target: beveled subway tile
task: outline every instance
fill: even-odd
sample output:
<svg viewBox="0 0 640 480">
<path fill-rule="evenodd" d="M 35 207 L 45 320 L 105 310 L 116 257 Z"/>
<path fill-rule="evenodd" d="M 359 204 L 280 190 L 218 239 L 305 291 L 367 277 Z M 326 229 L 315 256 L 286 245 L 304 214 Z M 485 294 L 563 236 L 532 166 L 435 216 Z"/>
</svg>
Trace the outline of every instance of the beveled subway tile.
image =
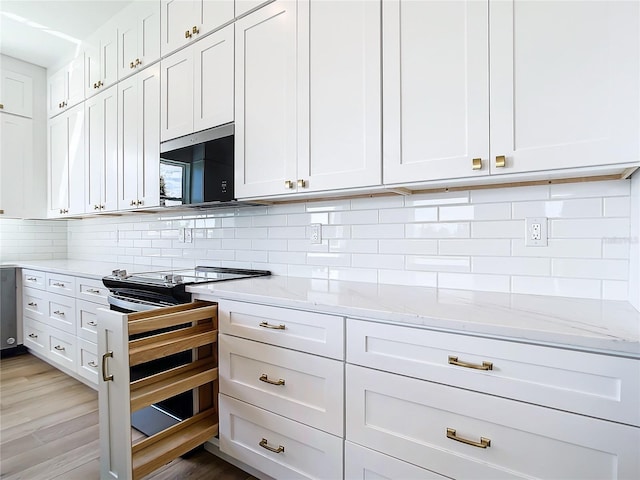
<svg viewBox="0 0 640 480">
<path fill-rule="evenodd" d="M 426 222 L 434 222 L 438 220 L 438 211 L 437 207 L 407 207 L 403 208 L 381 210 L 379 213 L 379 223 L 403 223 Z"/>
<path fill-rule="evenodd" d="M 355 225 L 351 227 L 352 235 L 353 238 L 370 238 L 374 239 L 391 238 L 404 238 L 404 224 L 379 224 L 377 225 Z"/>
<path fill-rule="evenodd" d="M 508 257 L 511 253 L 511 245 L 510 240 L 506 239 L 444 239 L 439 241 L 439 255 L 458 255 L 481 256 L 503 256 Z"/>
<path fill-rule="evenodd" d="M 529 217 L 568 218 L 596 218 L 602 216 L 602 199 L 598 198 L 588 198 L 584 199 L 560 200 L 534 202 L 519 202 L 513 203 L 513 219 L 523 219 Z"/>
<path fill-rule="evenodd" d="M 472 257 L 471 264 L 471 268 L 474 273 L 515 275 L 548 276 L 551 274 L 551 259 L 547 258 L 531 257 L 479 257 Z"/>
<path fill-rule="evenodd" d="M 433 272 L 411 271 L 386 270 L 382 269 L 378 271 L 378 281 L 382 284 L 388 284 L 412 286 L 435 287 L 437 286 L 437 274 Z"/>
<path fill-rule="evenodd" d="M 580 298 L 588 298 L 597 299 L 601 298 L 601 281 L 590 279 L 566 278 L 540 277 L 518 276 L 513 276 L 511 284 L 512 293 L 575 297 Z"/>
<path fill-rule="evenodd" d="M 389 240 L 378 240 L 380 253 L 395 254 L 403 254 L 407 255 L 414 254 L 421 255 L 437 254 L 438 245 L 437 240 L 433 239 L 424 240 L 422 239 L 409 239 Z"/>
<path fill-rule="evenodd" d="M 378 253 L 378 241 L 374 239 L 330 239 L 328 242 L 330 252 L 337 253 Z M 391 253 L 389 252 L 380 252 L 383 253 Z"/>
<path fill-rule="evenodd" d="M 405 225 L 405 233 L 407 238 L 468 238 L 470 235 L 470 223 L 425 223 L 423 224 L 409 224 Z"/>
<path fill-rule="evenodd" d="M 471 220 L 475 221 L 484 220 L 507 220 L 511 218 L 511 207 L 509 203 L 494 203 L 490 204 L 469 205 L 453 206 L 443 206 L 439 207 L 439 221 L 450 221 Z"/>
<path fill-rule="evenodd" d="M 491 221 L 471 222 L 471 238 L 494 238 L 498 239 L 509 238 L 524 238 L 525 232 L 525 225 L 524 220 L 507 220 L 503 221 Z"/>
<path fill-rule="evenodd" d="M 502 292 L 508 293 L 510 290 L 510 277 L 506 275 L 473 274 L 467 273 L 448 273 L 442 272 L 438 274 L 438 288 L 456 289 L 485 291 Z"/>
<path fill-rule="evenodd" d="M 365 254 L 361 254 L 353 253 L 351 266 L 358 268 L 394 269 L 401 270 L 404 268 L 404 255 Z"/>
<path fill-rule="evenodd" d="M 568 198 L 573 197 L 577 198 L 630 195 L 630 179 L 623 180 L 601 181 L 553 184 L 549 186 L 550 190 L 550 198 Z"/>
<path fill-rule="evenodd" d="M 566 259 L 552 259 L 552 276 L 557 277 L 589 278 L 593 279 L 612 280 L 628 280 L 629 264 L 627 260 L 615 259 Z"/>
<path fill-rule="evenodd" d="M 405 265 L 407 270 L 429 271 L 436 272 L 471 272 L 471 261 L 470 257 L 458 256 L 442 256 L 407 256 L 406 258 Z"/>
<path fill-rule="evenodd" d="M 458 192 L 434 193 L 416 194 L 405 197 L 404 204 L 407 207 L 414 207 L 440 205 L 455 204 L 469 203 L 469 192 L 460 191 Z"/>
</svg>

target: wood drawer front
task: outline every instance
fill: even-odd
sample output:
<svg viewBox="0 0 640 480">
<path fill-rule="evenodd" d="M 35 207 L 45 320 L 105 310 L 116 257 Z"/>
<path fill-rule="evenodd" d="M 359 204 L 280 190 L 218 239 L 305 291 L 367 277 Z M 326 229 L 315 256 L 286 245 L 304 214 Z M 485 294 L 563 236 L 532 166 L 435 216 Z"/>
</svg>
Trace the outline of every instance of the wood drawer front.
<svg viewBox="0 0 640 480">
<path fill-rule="evenodd" d="M 48 333 L 47 356 L 53 361 L 73 371 L 76 371 L 77 355 L 76 349 L 77 347 L 77 341 L 75 336 L 53 328 L 47 328 Z"/>
<path fill-rule="evenodd" d="M 46 290 L 45 278 L 45 274 L 44 272 L 26 269 L 22 269 L 22 283 L 23 287 L 27 287 L 34 288 L 42 290 Z"/>
<path fill-rule="evenodd" d="M 107 296 L 109 291 L 103 284 L 101 280 L 89 279 L 87 278 L 75 277 L 76 298 L 100 304 L 101 305 L 108 305 Z"/>
<path fill-rule="evenodd" d="M 92 342 L 87 341 L 81 338 L 77 339 L 78 346 L 77 355 L 78 362 L 77 363 L 77 373 L 88 380 L 95 385 L 98 386 L 98 369 L 99 365 L 97 355 L 97 344 Z"/>
<path fill-rule="evenodd" d="M 105 307 L 102 305 L 82 300 L 76 300 L 76 310 L 77 336 L 90 342 L 97 343 L 98 309 Z"/>
<path fill-rule="evenodd" d="M 24 331 L 24 336 L 23 341 L 24 345 L 43 354 L 46 354 L 48 338 L 45 325 L 37 321 L 30 318 L 25 318 L 23 327 Z"/>
<path fill-rule="evenodd" d="M 340 361 L 294 351 L 222 334 L 219 339 L 220 392 L 273 412 L 339 436 L 343 437 L 343 420 L 344 364 Z M 283 385 L 275 385 L 270 382 L 279 382 L 284 381 Z M 259 379 L 266 374 L 264 380 Z"/>
<path fill-rule="evenodd" d="M 293 349 L 337 359 L 344 360 L 344 317 L 298 310 L 225 300 L 219 300 L 219 323 L 221 332 Z"/>
<path fill-rule="evenodd" d="M 38 289 L 23 287 L 22 306 L 23 316 L 44 322 L 46 318 L 48 309 L 48 297 L 46 292 Z"/>
<path fill-rule="evenodd" d="M 337 437 L 221 394 L 219 398 L 220 414 L 220 447 L 221 451 L 243 462 L 276 479 L 342 479 L 343 461 L 343 440 Z M 267 442 L 265 446 L 276 449 L 283 446 L 285 450 L 279 454 L 259 445 L 263 439 Z"/>
<path fill-rule="evenodd" d="M 46 272 L 46 287 L 47 291 L 54 293 L 59 294 L 70 296 L 75 296 L 75 278 L 71 276 L 65 275 L 56 274 Z"/>
<path fill-rule="evenodd" d="M 60 330 L 76 336 L 76 330 L 75 299 L 61 295 L 48 294 L 47 313 L 46 317 L 43 321 L 47 324 L 52 326 Z"/>
<path fill-rule="evenodd" d="M 637 402 L 640 397 L 640 360 L 497 340 L 438 332 L 414 328 L 347 319 L 347 362 L 460 387 L 628 424 L 640 426 L 640 409 Z M 459 361 L 480 365 L 484 362 L 492 362 L 492 370 L 480 370 L 448 364 L 449 356 L 457 357 Z"/>
<path fill-rule="evenodd" d="M 347 365 L 346 430 L 347 439 L 438 473 L 455 478 L 524 478 L 621 479 L 640 478 L 640 461 L 636 452 L 640 441 L 640 428 L 565 412 L 356 366 Z M 483 437 L 490 440 L 489 448 L 480 448 L 447 438 L 447 428 L 454 429 L 457 436 L 477 442 Z"/>
<path fill-rule="evenodd" d="M 345 445 L 345 479 L 378 480 L 405 479 L 444 480 L 448 478 L 419 467 L 350 442 L 346 440 Z"/>
</svg>

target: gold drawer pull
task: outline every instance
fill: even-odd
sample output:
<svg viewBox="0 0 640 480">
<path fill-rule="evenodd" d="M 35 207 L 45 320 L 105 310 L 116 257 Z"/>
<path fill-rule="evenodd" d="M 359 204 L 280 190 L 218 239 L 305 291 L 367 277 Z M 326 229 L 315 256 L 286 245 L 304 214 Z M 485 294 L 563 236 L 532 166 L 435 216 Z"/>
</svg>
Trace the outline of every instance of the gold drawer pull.
<svg viewBox="0 0 640 480">
<path fill-rule="evenodd" d="M 260 381 L 274 385 L 285 385 L 285 381 L 284 379 L 280 379 L 276 381 L 268 379 L 268 375 L 266 374 L 262 374 L 259 379 Z"/>
<path fill-rule="evenodd" d="M 259 446 L 268 450 L 275 453 L 281 453 L 285 451 L 285 448 L 281 445 L 278 446 L 278 448 L 269 447 L 267 439 L 263 438 L 262 439 L 259 443 Z"/>
<path fill-rule="evenodd" d="M 294 185 L 292 181 L 290 180 L 286 180 L 285 183 L 285 188 L 289 189 L 293 189 Z"/>
<path fill-rule="evenodd" d="M 501 156 L 496 156 L 495 161 L 495 166 L 499 168 L 504 168 L 506 165 L 506 157 L 503 155 L 499 155 Z"/>
<path fill-rule="evenodd" d="M 94 327 L 97 326 L 97 322 L 92 321 L 88 321 L 90 322 L 87 322 L 87 325 Z"/>
<path fill-rule="evenodd" d="M 113 351 L 107 351 L 106 353 L 102 355 L 102 375 L 103 381 L 107 382 L 108 381 L 113 381 L 113 375 L 107 375 L 106 370 L 106 359 L 109 358 L 113 358 Z"/>
<path fill-rule="evenodd" d="M 61 316 L 65 316 L 65 313 L 62 311 L 57 310 L 53 312 L 56 315 Z"/>
<path fill-rule="evenodd" d="M 65 349 L 65 347 L 58 345 L 54 346 L 54 349 L 60 351 L 64 351 Z"/>
<path fill-rule="evenodd" d="M 32 333 L 28 335 L 31 338 L 38 338 L 38 335 L 37 335 L 33 333 Z"/>
<path fill-rule="evenodd" d="M 481 170 L 482 168 L 482 159 L 480 158 L 473 158 L 472 161 L 472 169 L 475 170 Z"/>
<path fill-rule="evenodd" d="M 276 325 L 271 325 L 267 322 L 261 322 L 259 325 L 260 327 L 272 329 L 276 329 L 283 330 L 286 328 L 284 324 Z"/>
<path fill-rule="evenodd" d="M 306 181 L 303 179 L 298 179 L 297 182 L 297 186 L 300 188 L 306 188 L 307 186 Z"/>
<path fill-rule="evenodd" d="M 456 429 L 447 428 L 446 436 L 450 439 L 463 443 L 476 447 L 485 449 L 491 445 L 491 440 L 484 437 L 480 437 L 480 442 L 476 442 L 460 437 L 456 436 Z"/>
<path fill-rule="evenodd" d="M 475 364 L 459 361 L 457 356 L 448 356 L 448 363 L 453 365 L 480 370 L 493 370 L 493 366 L 492 362 L 483 361 L 481 365 Z"/>
<path fill-rule="evenodd" d="M 37 307 L 37 303 L 33 302 L 29 302 L 28 305 L 29 306 L 33 307 Z"/>
<path fill-rule="evenodd" d="M 88 364 L 88 366 L 95 368 L 99 367 L 97 363 L 93 361 L 89 361 Z"/>
<path fill-rule="evenodd" d="M 87 292 L 94 294 L 100 294 L 100 290 L 96 289 L 92 289 L 91 288 L 87 289 Z"/>
</svg>

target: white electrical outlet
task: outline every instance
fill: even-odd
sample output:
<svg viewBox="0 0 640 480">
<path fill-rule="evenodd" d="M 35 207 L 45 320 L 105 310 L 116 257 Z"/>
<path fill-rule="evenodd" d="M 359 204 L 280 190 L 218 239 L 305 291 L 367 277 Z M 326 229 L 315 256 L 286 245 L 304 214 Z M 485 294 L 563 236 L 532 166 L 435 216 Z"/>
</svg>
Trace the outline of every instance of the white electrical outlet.
<svg viewBox="0 0 640 480">
<path fill-rule="evenodd" d="M 193 241 L 193 229 L 189 228 L 186 228 L 185 231 L 184 238 L 184 242 L 187 243 L 192 243 Z"/>
<path fill-rule="evenodd" d="M 541 217 L 537 218 L 525 218 L 525 246 L 547 246 L 547 218 Z"/>
<path fill-rule="evenodd" d="M 322 242 L 322 224 L 318 223 L 313 223 L 315 224 L 310 224 L 310 240 L 311 244 L 321 244 Z"/>
</svg>

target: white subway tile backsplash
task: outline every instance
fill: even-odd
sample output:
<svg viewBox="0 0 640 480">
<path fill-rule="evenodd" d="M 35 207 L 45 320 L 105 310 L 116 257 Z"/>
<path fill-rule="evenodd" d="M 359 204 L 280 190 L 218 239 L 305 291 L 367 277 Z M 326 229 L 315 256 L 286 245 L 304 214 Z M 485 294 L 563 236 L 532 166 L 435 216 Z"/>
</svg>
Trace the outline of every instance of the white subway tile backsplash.
<svg viewBox="0 0 640 480">
<path fill-rule="evenodd" d="M 466 238 L 470 237 L 470 223 L 426 223 L 424 224 L 409 224 L 405 225 L 406 238 Z"/>
<path fill-rule="evenodd" d="M 292 226 L 306 226 L 312 223 L 329 224 L 329 213 L 325 212 L 317 212 L 315 213 L 305 213 L 291 214 L 287 216 L 287 225 Z"/>
<path fill-rule="evenodd" d="M 593 279 L 614 280 L 627 280 L 629 263 L 625 260 L 601 259 L 552 259 L 552 276 L 557 277 L 589 278 Z"/>
<path fill-rule="evenodd" d="M 307 252 L 307 264 L 315 265 L 336 266 L 349 266 L 351 262 L 351 254 L 346 254 L 322 252 Z"/>
<path fill-rule="evenodd" d="M 610 181 L 586 182 L 571 183 L 553 184 L 549 186 L 550 192 L 550 198 L 566 198 L 573 197 L 578 198 L 595 197 L 626 196 L 630 196 L 630 182 L 627 180 L 619 181 L 614 180 Z"/>
<path fill-rule="evenodd" d="M 294 227 L 268 227 L 267 234 L 269 239 L 295 239 L 308 238 L 306 228 L 302 226 L 298 226 Z"/>
<path fill-rule="evenodd" d="M 370 254 L 357 254 L 353 253 L 351 259 L 353 267 L 362 268 L 391 269 L 402 270 L 404 266 L 404 256 L 400 255 Z"/>
<path fill-rule="evenodd" d="M 354 225 L 351 229 L 353 238 L 361 238 L 377 239 L 386 238 L 404 238 L 404 224 L 387 224 L 381 225 Z M 323 236 L 325 236 L 325 230 L 323 227 Z"/>
<path fill-rule="evenodd" d="M 471 190 L 470 197 L 472 204 L 485 203 L 505 202 L 505 203 L 521 201 L 544 200 L 549 199 L 549 186 L 543 185 L 539 186 L 512 187 L 508 188 L 492 188 Z"/>
<path fill-rule="evenodd" d="M 551 260 L 547 258 L 532 258 L 510 257 L 472 257 L 471 268 L 473 273 L 495 274 L 516 275 L 547 276 L 551 275 Z"/>
<path fill-rule="evenodd" d="M 570 258 L 600 258 L 602 254 L 602 241 L 599 239 L 549 239 L 547 247 L 531 247 L 525 246 L 524 239 L 511 240 L 511 255 L 515 257 L 547 257 Z"/>
<path fill-rule="evenodd" d="M 498 239 L 509 238 L 524 238 L 525 232 L 525 225 L 523 220 L 507 220 L 503 221 L 483 221 L 471 223 L 471 238 L 494 238 Z"/>
<path fill-rule="evenodd" d="M 438 273 L 438 288 L 484 291 L 501 292 L 509 293 L 510 287 L 510 277 L 506 275 L 464 274 L 466 273 Z"/>
<path fill-rule="evenodd" d="M 560 200 L 533 202 L 518 202 L 513 204 L 513 219 L 523 219 L 529 217 L 568 218 L 596 218 L 602 216 L 602 198 L 586 198 L 588 199 L 564 200 Z"/>
<path fill-rule="evenodd" d="M 594 299 L 601 298 L 601 280 L 570 278 L 531 277 L 525 276 L 513 276 L 511 284 L 511 292 L 516 293 L 546 295 L 557 296 L 564 296 L 582 298 L 590 298 Z"/>
<path fill-rule="evenodd" d="M 439 272 L 437 271 L 448 272 L 470 272 L 470 257 L 442 256 L 407 256 L 405 268 L 408 270 L 426 271 Z"/>
<path fill-rule="evenodd" d="M 594 218 L 590 219 L 573 219 L 551 220 L 549 223 L 550 237 L 555 238 L 597 238 L 601 239 L 620 238 L 629 238 L 630 224 L 628 218 Z"/>
<path fill-rule="evenodd" d="M 625 239 L 620 239 L 620 241 L 613 241 L 606 239 L 602 242 L 602 258 L 626 259 L 630 259 L 630 249 L 631 243 Z"/>
<path fill-rule="evenodd" d="M 403 208 L 395 208 L 380 211 L 379 220 L 380 223 L 404 223 L 427 222 L 436 222 L 438 219 L 438 211 L 437 207 L 420 207 L 416 208 L 412 207 L 407 207 Z"/>
<path fill-rule="evenodd" d="M 404 200 L 403 196 L 394 194 L 389 196 L 377 197 L 357 198 L 350 201 L 351 210 L 374 209 L 378 209 L 382 210 L 386 209 L 399 208 L 404 205 Z"/>
<path fill-rule="evenodd" d="M 388 284 L 412 286 L 437 287 L 437 274 L 432 272 L 412 271 L 386 270 L 378 270 L 378 283 Z"/>
<path fill-rule="evenodd" d="M 268 262 L 271 263 L 278 264 L 301 265 L 305 265 L 307 257 L 304 252 L 282 252 L 272 251 L 268 253 Z"/>
<path fill-rule="evenodd" d="M 263 226 L 272 227 L 278 227 L 287 225 L 287 215 L 280 214 L 276 214 L 268 215 L 264 214 L 259 216 L 249 217 L 252 221 L 252 226 L 257 227 L 265 227 Z"/>
<path fill-rule="evenodd" d="M 489 220 L 507 220 L 511 218 L 511 207 L 509 203 L 497 203 L 493 204 L 466 205 L 458 206 L 443 206 L 439 207 L 439 221 L 449 221 L 472 220 L 476 221 Z"/>
<path fill-rule="evenodd" d="M 377 271 L 372 269 L 344 268 L 329 268 L 328 278 L 332 280 L 353 281 L 357 282 L 378 283 L 378 278 Z"/>
<path fill-rule="evenodd" d="M 342 240 L 338 239 L 332 239 L 328 241 L 329 251 L 336 253 L 378 253 L 378 241 L 370 239 L 356 240 L 358 239 L 346 239 Z M 380 252 L 383 253 L 401 253 L 399 252 Z"/>
<path fill-rule="evenodd" d="M 404 254 L 408 255 L 415 254 L 421 255 L 437 254 L 438 245 L 436 240 L 409 239 L 393 240 L 388 240 L 379 240 L 379 253 L 396 254 Z"/>
<path fill-rule="evenodd" d="M 624 281 L 603 280 L 602 285 L 602 299 L 609 300 L 624 301 L 628 299 L 629 290 L 628 289 L 628 282 Z"/>
<path fill-rule="evenodd" d="M 469 203 L 469 199 L 470 197 L 469 192 L 459 191 L 461 192 L 432 193 L 416 194 L 405 197 L 404 201 L 404 205 L 408 207 L 415 207 L 439 205 L 460 204 Z"/>
<path fill-rule="evenodd" d="M 631 203 L 627 197 L 608 197 L 603 199 L 604 201 L 604 216 L 609 217 L 623 217 L 628 218 L 630 214 Z"/>
<path fill-rule="evenodd" d="M 356 211 L 349 211 L 333 212 L 329 213 L 329 224 L 336 225 L 346 225 L 369 224 L 374 224 L 378 223 L 378 210 L 358 210 Z"/>
<path fill-rule="evenodd" d="M 439 240 L 439 255 L 458 255 L 481 256 L 509 256 L 511 251 L 511 242 L 507 239 L 468 239 L 464 240 L 450 239 Z"/>
</svg>

